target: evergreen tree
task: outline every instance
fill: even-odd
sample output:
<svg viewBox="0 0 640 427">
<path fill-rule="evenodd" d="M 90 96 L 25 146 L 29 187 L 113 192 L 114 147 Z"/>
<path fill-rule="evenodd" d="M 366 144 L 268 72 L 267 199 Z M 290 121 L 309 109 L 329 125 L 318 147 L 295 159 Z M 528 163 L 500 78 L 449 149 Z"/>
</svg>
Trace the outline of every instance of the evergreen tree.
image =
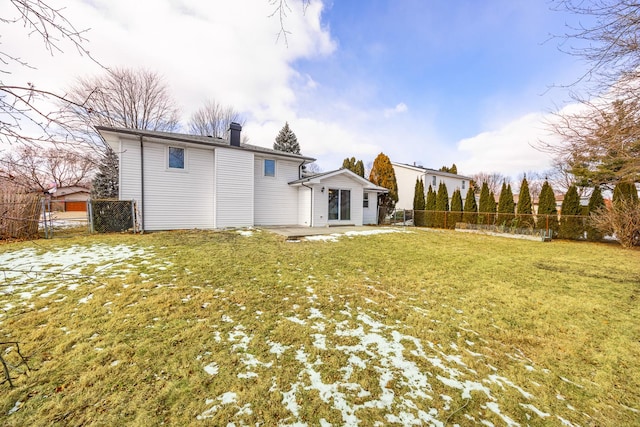
<svg viewBox="0 0 640 427">
<path fill-rule="evenodd" d="M 422 180 L 417 178 L 416 181 L 414 192 L 413 211 L 414 209 L 414 226 L 424 226 L 425 218 L 425 203 L 424 184 Z"/>
<path fill-rule="evenodd" d="M 397 183 L 394 170 L 389 158 L 384 153 L 380 153 L 374 161 L 369 180 L 376 185 L 380 186 L 389 190 L 389 193 L 383 193 L 378 196 L 379 216 L 380 224 L 384 218 L 384 217 L 392 212 L 398 199 Z"/>
<path fill-rule="evenodd" d="M 539 197 L 537 223 L 539 228 L 552 230 L 554 235 L 557 234 L 558 228 L 558 221 L 555 194 L 550 184 L 545 180 L 541 189 Z"/>
<path fill-rule="evenodd" d="M 119 196 L 119 162 L 118 157 L 114 151 L 110 148 L 108 146 L 105 154 L 101 159 L 101 163 L 99 164 L 98 171 L 92 182 L 91 197 L 95 199 L 117 199 Z"/>
<path fill-rule="evenodd" d="M 290 128 L 287 121 L 277 136 L 273 145 L 273 149 L 275 150 L 297 154 L 300 154 L 300 147 L 298 143 L 297 138 L 295 134 Z"/>
<path fill-rule="evenodd" d="M 488 220 L 491 225 L 495 224 L 497 208 L 497 206 L 495 202 L 495 195 L 492 190 L 490 193 L 490 202 L 488 206 L 489 212 L 488 210 L 489 214 Z"/>
<path fill-rule="evenodd" d="M 638 193 L 635 184 L 628 181 L 618 182 L 614 188 L 612 201 L 614 205 L 618 205 L 621 201 L 625 200 L 634 203 L 638 203 Z"/>
<path fill-rule="evenodd" d="M 600 210 L 605 208 L 604 200 L 599 186 L 596 185 L 593 190 L 593 191 L 589 200 L 588 208 L 588 212 L 589 216 L 595 215 Z M 587 236 L 588 240 L 593 241 L 600 241 L 604 236 L 602 232 L 593 226 L 589 223 L 587 226 Z"/>
<path fill-rule="evenodd" d="M 353 172 L 362 177 L 364 177 L 364 165 L 362 161 L 363 160 L 356 160 L 354 156 L 350 158 L 345 158 L 343 161 L 342 168 L 351 170 Z"/>
<path fill-rule="evenodd" d="M 432 188 L 430 184 L 429 186 L 426 199 L 425 208 L 426 213 L 425 218 L 425 226 L 430 227 L 434 227 L 435 223 L 434 212 L 436 208 L 436 193 Z"/>
<path fill-rule="evenodd" d="M 464 207 L 463 222 L 470 224 L 477 224 L 477 213 L 478 209 L 477 204 L 473 187 L 468 190 L 464 203 Z"/>
<path fill-rule="evenodd" d="M 584 230 L 582 218 L 578 216 L 582 214 L 582 210 L 580 204 L 580 198 L 575 185 L 571 185 L 565 195 L 561 208 L 561 216 L 559 232 L 559 237 L 566 239 L 578 239 L 583 236 Z"/>
<path fill-rule="evenodd" d="M 528 182 L 525 176 L 521 182 L 519 196 L 516 210 L 517 212 L 517 226 L 524 228 L 535 228 L 535 221 L 533 216 L 530 190 L 529 189 Z"/>
<path fill-rule="evenodd" d="M 449 202 L 448 191 L 446 186 L 444 182 L 440 182 L 438 190 L 436 195 L 435 218 L 435 227 L 441 228 L 445 228 L 447 224 L 446 221 L 449 209 Z"/>
<path fill-rule="evenodd" d="M 449 172 L 453 174 L 457 174 L 457 167 L 454 162 L 454 165 L 453 163 L 450 169 L 449 167 Z"/>
<path fill-rule="evenodd" d="M 515 206 L 513 198 L 513 194 L 509 183 L 508 186 L 504 180 L 499 198 L 498 207 L 497 225 L 506 227 L 510 227 L 512 223 L 514 216 L 514 212 Z"/>
<path fill-rule="evenodd" d="M 463 214 L 463 204 L 460 190 L 456 189 L 452 195 L 451 206 L 451 212 L 449 216 L 450 221 L 448 221 L 448 225 L 451 229 L 455 228 L 456 223 L 462 222 Z"/>
<path fill-rule="evenodd" d="M 479 203 L 478 224 L 494 224 L 490 214 L 491 212 L 495 211 L 495 201 L 491 195 L 489 189 L 487 182 L 485 181 L 482 185 L 480 193 Z"/>
</svg>

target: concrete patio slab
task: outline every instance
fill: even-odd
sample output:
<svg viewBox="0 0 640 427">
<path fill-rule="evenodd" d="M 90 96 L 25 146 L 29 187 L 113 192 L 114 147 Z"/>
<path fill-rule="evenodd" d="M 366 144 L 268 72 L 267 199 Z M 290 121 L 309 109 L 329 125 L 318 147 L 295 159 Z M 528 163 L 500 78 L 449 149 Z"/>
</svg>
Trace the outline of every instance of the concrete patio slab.
<svg viewBox="0 0 640 427">
<path fill-rule="evenodd" d="M 336 233 L 344 233 L 352 231 L 362 231 L 375 229 L 380 227 L 374 226 L 344 226 L 322 227 L 285 226 L 275 226 L 271 227 L 259 227 L 265 230 L 285 237 L 288 240 L 297 240 L 308 236 L 329 235 Z"/>
</svg>

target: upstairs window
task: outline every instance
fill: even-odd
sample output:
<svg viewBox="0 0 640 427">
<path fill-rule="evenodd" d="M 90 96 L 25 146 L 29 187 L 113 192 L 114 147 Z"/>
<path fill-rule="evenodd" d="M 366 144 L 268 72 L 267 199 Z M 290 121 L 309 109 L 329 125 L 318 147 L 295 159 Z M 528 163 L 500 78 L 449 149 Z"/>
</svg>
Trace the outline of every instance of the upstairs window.
<svg viewBox="0 0 640 427">
<path fill-rule="evenodd" d="M 185 169 L 185 149 L 177 147 L 168 147 L 168 167 L 172 169 Z"/>
<path fill-rule="evenodd" d="M 462 183 L 462 187 L 460 187 L 464 190 L 465 189 L 465 185 L 466 183 L 463 179 Z"/>
<path fill-rule="evenodd" d="M 265 159 L 264 162 L 264 176 L 269 177 L 275 177 L 275 173 L 276 165 L 275 160 L 271 159 Z"/>
<path fill-rule="evenodd" d="M 435 176 L 433 176 L 432 179 L 432 187 L 434 187 L 435 189 L 437 177 Z"/>
</svg>

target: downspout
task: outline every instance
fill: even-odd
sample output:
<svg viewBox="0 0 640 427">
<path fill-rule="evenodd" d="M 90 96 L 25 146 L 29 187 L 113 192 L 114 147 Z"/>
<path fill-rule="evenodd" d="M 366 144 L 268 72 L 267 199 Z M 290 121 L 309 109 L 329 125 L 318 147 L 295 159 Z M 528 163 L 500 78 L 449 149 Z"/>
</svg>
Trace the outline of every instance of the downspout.
<svg viewBox="0 0 640 427">
<path fill-rule="evenodd" d="M 314 203 L 313 202 L 313 188 L 308 186 L 303 183 L 301 183 L 302 186 L 310 189 L 311 198 L 310 203 L 310 227 L 313 227 L 313 214 L 314 210 L 313 207 Z"/>
<path fill-rule="evenodd" d="M 142 206 L 140 210 L 141 214 L 141 231 L 143 234 L 145 229 L 144 224 L 144 216 L 145 218 L 144 212 L 145 208 L 144 187 L 144 166 L 143 143 L 143 136 L 139 134 L 140 142 L 140 146 L 141 180 L 141 198 Z"/>
</svg>

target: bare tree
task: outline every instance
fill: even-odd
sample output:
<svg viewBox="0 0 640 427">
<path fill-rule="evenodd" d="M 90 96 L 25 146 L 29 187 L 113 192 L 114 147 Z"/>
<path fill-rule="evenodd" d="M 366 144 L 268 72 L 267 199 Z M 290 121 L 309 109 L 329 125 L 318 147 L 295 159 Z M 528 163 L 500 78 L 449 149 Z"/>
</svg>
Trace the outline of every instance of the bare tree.
<svg viewBox="0 0 640 427">
<path fill-rule="evenodd" d="M 91 176 L 95 170 L 94 161 L 88 154 L 71 150 L 68 146 L 53 147 L 45 149 L 25 144 L 11 151 L 5 152 L 4 156 L 0 158 L 0 167 L 3 171 L 5 178 L 29 191 L 37 190 L 42 192 L 47 190 L 53 186 L 60 187 L 74 186 L 78 185 L 88 187 L 90 183 Z"/>
<path fill-rule="evenodd" d="M 499 194 L 503 183 L 510 184 L 511 180 L 510 178 L 498 172 L 486 173 L 488 172 L 480 172 L 473 175 L 472 174 L 472 178 L 476 184 L 480 187 L 484 181 L 486 182 L 490 191 L 497 195 Z"/>
<path fill-rule="evenodd" d="M 72 117 L 73 130 L 76 137 L 86 142 L 101 144 L 101 140 L 94 129 L 95 125 L 162 131 L 175 131 L 179 126 L 179 111 L 167 85 L 159 74 L 145 69 L 116 68 L 106 71 L 104 75 L 82 78 L 78 78 L 76 82 L 69 90 L 67 97 L 77 103 L 82 102 L 82 109 L 73 104 L 68 107 L 68 115 Z"/>
<path fill-rule="evenodd" d="M 289 4 L 288 0 L 268 0 L 270 5 L 274 6 L 274 12 L 268 17 L 278 17 L 280 25 L 280 30 L 277 34 L 277 41 L 282 37 L 284 40 L 286 45 L 288 45 L 288 35 L 292 33 L 287 30 L 285 24 L 288 14 L 292 12 L 292 10 Z M 309 5 L 311 0 L 302 0 L 302 4 L 303 12 L 304 13 Z"/>
<path fill-rule="evenodd" d="M 20 53 L 1 50 L 0 55 L 0 136 L 0 143 L 21 143 L 34 141 L 59 142 L 60 129 L 64 130 L 68 129 L 66 117 L 63 111 L 57 110 L 50 111 L 42 105 L 56 101 L 67 104 L 74 102 L 59 94 L 39 88 L 35 82 L 19 83 L 13 81 L 19 74 L 20 69 L 34 67 L 20 57 Z M 92 59 L 88 51 L 83 46 L 86 30 L 79 30 L 56 8 L 41 0 L 10 0 L 9 3 L 15 13 L 0 17 L 0 25 L 21 25 L 33 36 L 41 39 L 45 49 L 53 55 L 63 53 L 63 46 L 69 45 L 82 55 Z M 81 108 L 85 99 L 76 99 L 76 107 Z"/>
<path fill-rule="evenodd" d="M 219 103 L 213 100 L 209 100 L 199 109 L 191 115 L 188 126 L 190 134 L 205 136 L 209 136 L 226 139 L 228 135 L 230 125 L 233 121 L 244 126 L 245 121 L 239 113 L 231 107 L 226 107 Z"/>
</svg>

